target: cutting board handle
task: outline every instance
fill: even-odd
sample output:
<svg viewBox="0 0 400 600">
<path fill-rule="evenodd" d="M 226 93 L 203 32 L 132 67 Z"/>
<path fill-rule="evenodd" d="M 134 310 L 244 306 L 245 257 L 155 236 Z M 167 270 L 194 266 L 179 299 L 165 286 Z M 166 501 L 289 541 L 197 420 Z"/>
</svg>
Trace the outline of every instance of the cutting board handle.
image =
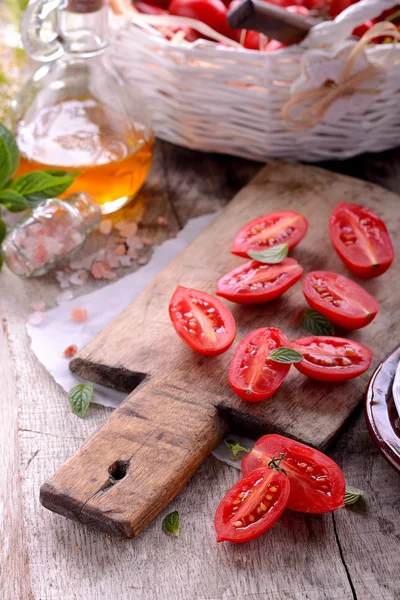
<svg viewBox="0 0 400 600">
<path fill-rule="evenodd" d="M 40 501 L 46 508 L 109 533 L 131 538 L 139 534 L 172 499 L 180 490 L 222 438 L 226 426 L 212 405 L 203 405 L 192 402 L 188 393 L 169 384 L 154 381 L 131 394 L 96 433 L 41 487 Z"/>
</svg>

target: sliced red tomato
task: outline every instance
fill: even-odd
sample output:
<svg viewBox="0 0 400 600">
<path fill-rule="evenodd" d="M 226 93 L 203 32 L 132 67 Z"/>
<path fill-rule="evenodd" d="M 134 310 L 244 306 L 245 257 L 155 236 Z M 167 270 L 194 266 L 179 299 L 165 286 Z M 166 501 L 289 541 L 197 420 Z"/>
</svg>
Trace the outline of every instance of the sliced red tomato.
<svg viewBox="0 0 400 600">
<path fill-rule="evenodd" d="M 171 299 L 169 307 L 169 314 L 174 328 L 183 341 L 198 353 L 210 356 L 218 355 L 226 351 L 233 343 L 236 333 L 236 326 L 232 313 L 221 301 L 207 293 L 178 285 Z"/>
<path fill-rule="evenodd" d="M 385 272 L 391 264 L 394 258 L 394 250 L 386 227 L 383 221 L 375 212 L 368 208 L 360 205 L 341 202 L 331 214 L 329 226 L 330 239 L 337 253 L 349 269 L 359 277 L 370 278 L 375 277 Z"/>
<path fill-rule="evenodd" d="M 244 400 L 252 402 L 257 402 L 267 399 L 275 393 L 285 378 L 290 368 L 290 364 L 279 363 L 268 359 L 269 354 L 275 349 L 281 347 L 290 347 L 290 342 L 282 332 L 275 328 L 262 328 L 254 331 L 245 336 L 237 348 L 234 356 L 230 365 L 228 376 L 230 385 L 235 393 Z"/>
<path fill-rule="evenodd" d="M 343 473 L 337 464 L 324 454 L 306 445 L 277 434 L 262 436 L 256 443 L 252 451 L 244 456 L 241 463 L 242 472 L 246 475 L 256 469 L 267 466 L 275 456 L 285 455 L 279 466 L 284 469 L 290 482 L 290 495 L 287 508 L 296 511 L 315 514 L 330 512 L 344 505 L 345 483 Z"/>
<path fill-rule="evenodd" d="M 231 250 L 232 253 L 244 257 L 248 256 L 248 251 L 261 251 L 278 244 L 287 243 L 290 249 L 294 248 L 304 237 L 308 229 L 308 223 L 304 216 L 294 211 L 280 211 L 260 217 L 248 223 L 240 229 L 234 240 Z"/>
<path fill-rule="evenodd" d="M 261 263 L 257 261 L 250 261 L 229 272 L 218 280 L 217 287 L 217 295 L 224 297 L 233 302 L 241 304 L 250 304 L 266 302 L 278 298 L 295 283 L 299 280 L 302 274 L 303 270 L 296 260 L 291 258 L 287 258 L 279 264 L 271 265 Z"/>
<path fill-rule="evenodd" d="M 187 17 L 199 20 L 218 32 L 230 38 L 234 39 L 238 37 L 238 31 L 231 28 L 228 23 L 227 18 L 227 9 L 222 0 L 172 0 L 169 5 L 169 10 L 170 14 L 174 15 Z"/>
<path fill-rule="evenodd" d="M 321 381 L 334 382 L 342 381 L 354 378 L 365 372 L 371 365 L 373 354 L 369 349 L 357 342 L 343 338 L 331 336 L 311 336 L 298 339 L 292 342 L 292 348 L 303 355 L 302 361 L 294 365 L 301 373 L 309 377 Z"/>
<path fill-rule="evenodd" d="M 217 542 L 227 541 L 238 543 L 249 541 L 259 536 L 269 529 L 281 515 L 288 503 L 290 492 L 290 485 L 288 477 L 281 472 L 267 467 L 254 470 L 237 482 L 225 496 L 219 505 L 216 512 L 214 522 L 218 537 Z"/>
<path fill-rule="evenodd" d="M 345 328 L 356 329 L 366 326 L 375 318 L 379 308 L 379 303 L 363 288 L 343 275 L 324 271 L 314 271 L 307 274 L 302 281 L 303 294 L 310 306 L 321 313 L 334 323 Z"/>
</svg>

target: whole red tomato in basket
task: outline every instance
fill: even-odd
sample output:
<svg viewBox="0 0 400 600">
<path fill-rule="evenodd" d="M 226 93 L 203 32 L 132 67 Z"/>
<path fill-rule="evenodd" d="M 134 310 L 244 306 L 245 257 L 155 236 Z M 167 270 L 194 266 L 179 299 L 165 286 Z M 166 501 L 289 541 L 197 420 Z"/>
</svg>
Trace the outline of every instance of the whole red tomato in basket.
<svg viewBox="0 0 400 600">
<path fill-rule="evenodd" d="M 227 9 L 222 0 L 172 0 L 169 6 L 169 11 L 171 15 L 181 16 L 195 19 L 204 23 L 219 33 L 233 39 L 237 39 L 239 35 L 239 31 L 231 28 L 226 19 Z"/>
<path fill-rule="evenodd" d="M 134 3 L 135 8 L 142 14 L 157 15 L 169 15 L 168 10 L 167 10 L 156 4 L 145 2 L 140 0 Z"/>
</svg>

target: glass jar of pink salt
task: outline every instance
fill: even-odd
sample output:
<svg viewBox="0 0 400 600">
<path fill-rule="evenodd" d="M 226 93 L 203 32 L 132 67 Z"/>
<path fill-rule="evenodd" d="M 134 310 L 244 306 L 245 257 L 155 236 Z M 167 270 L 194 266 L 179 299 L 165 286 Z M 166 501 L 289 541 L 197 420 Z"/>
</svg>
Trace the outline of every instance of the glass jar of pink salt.
<svg viewBox="0 0 400 600">
<path fill-rule="evenodd" d="M 40 276 L 46 273 L 56 266 L 66 261 L 75 252 L 83 246 L 89 233 L 97 227 L 101 220 L 101 208 L 89 195 L 82 192 L 70 196 L 63 200 L 56 198 L 50 199 L 35 208 L 27 218 L 17 224 L 13 230 L 9 233 L 2 246 L 5 260 L 9 268 L 16 274 L 24 278 Z"/>
</svg>

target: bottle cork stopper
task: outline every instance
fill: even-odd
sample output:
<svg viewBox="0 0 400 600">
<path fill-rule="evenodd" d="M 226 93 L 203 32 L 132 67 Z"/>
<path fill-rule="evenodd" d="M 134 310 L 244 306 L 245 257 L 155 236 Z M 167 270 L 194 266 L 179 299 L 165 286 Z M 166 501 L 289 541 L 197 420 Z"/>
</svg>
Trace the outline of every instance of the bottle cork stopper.
<svg viewBox="0 0 400 600">
<path fill-rule="evenodd" d="M 106 0 L 68 0 L 66 9 L 70 12 L 78 13 L 82 14 L 95 12 L 100 10 L 102 8 L 107 4 Z"/>
</svg>

